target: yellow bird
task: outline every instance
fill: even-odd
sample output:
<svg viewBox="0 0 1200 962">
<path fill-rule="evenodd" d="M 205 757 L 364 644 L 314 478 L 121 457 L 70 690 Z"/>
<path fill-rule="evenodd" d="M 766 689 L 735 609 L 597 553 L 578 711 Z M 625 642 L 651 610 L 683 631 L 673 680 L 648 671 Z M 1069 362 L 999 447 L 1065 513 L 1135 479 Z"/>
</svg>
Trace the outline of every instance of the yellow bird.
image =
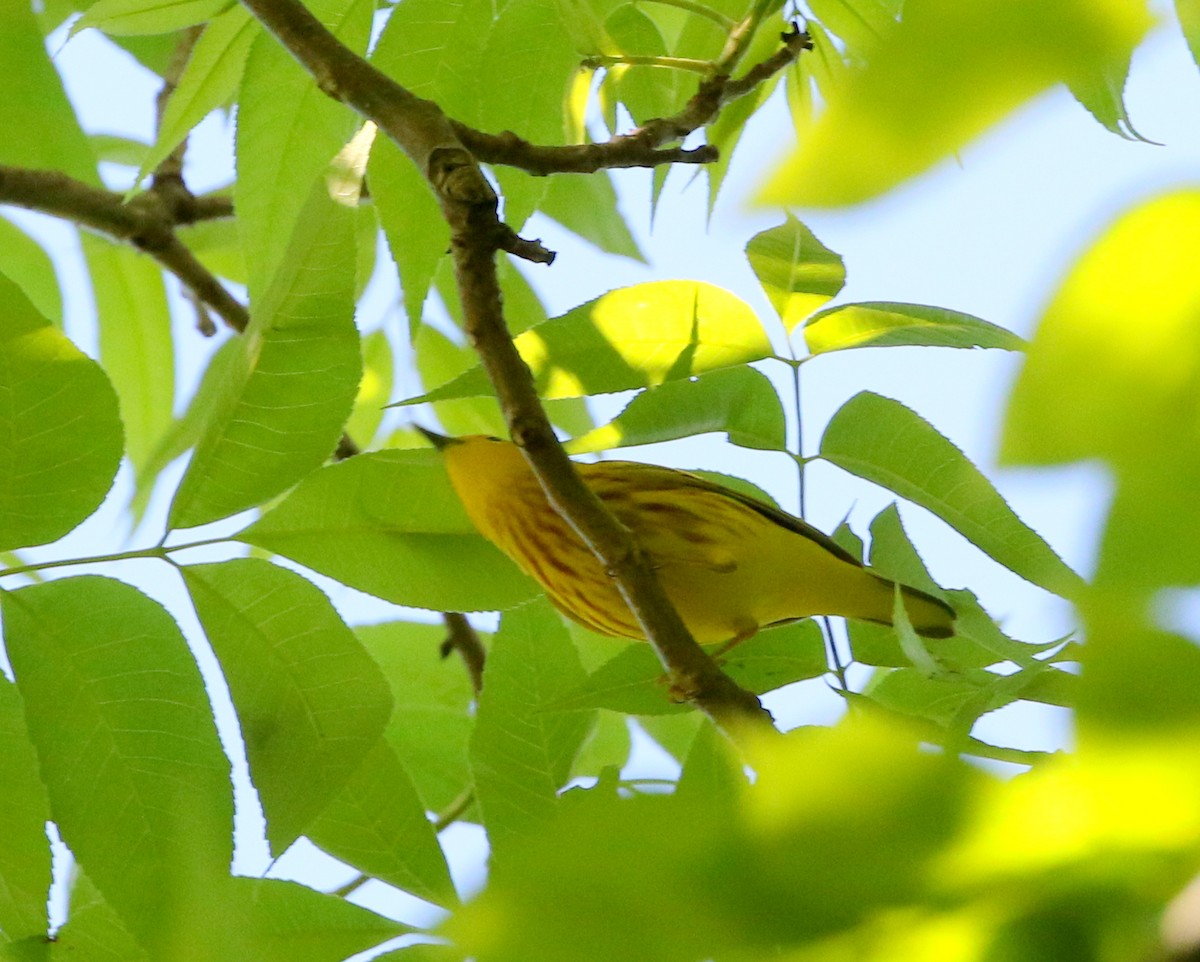
<svg viewBox="0 0 1200 962">
<path fill-rule="evenodd" d="M 687 472 L 634 462 L 607 461 L 575 465 L 583 480 L 630 531 L 651 562 L 663 588 L 694 638 L 701 643 L 742 642 L 760 629 L 814 615 L 833 615 L 891 624 L 895 584 L 868 569 L 826 535 L 800 519 L 760 501 Z M 449 438 L 421 430 L 442 453 L 452 485 L 476 528 L 543 586 L 552 603 L 567 616 L 595 632 L 637 639 L 644 635 L 602 564 L 551 506 L 520 450 L 510 442 L 483 436 Z M 916 589 L 901 586 L 905 607 L 915 631 L 929 638 L 953 635 L 954 611 L 942 601 Z"/>
</svg>

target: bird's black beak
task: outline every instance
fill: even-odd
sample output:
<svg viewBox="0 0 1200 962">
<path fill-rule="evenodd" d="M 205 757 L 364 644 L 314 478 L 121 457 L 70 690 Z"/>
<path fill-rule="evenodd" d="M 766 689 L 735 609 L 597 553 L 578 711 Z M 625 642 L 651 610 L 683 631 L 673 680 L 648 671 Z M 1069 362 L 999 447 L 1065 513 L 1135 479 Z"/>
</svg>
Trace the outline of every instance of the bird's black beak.
<svg viewBox="0 0 1200 962">
<path fill-rule="evenodd" d="M 427 438 L 434 447 L 441 450 L 454 443 L 457 439 L 434 432 L 418 425 L 413 425 L 414 428 Z"/>
</svg>

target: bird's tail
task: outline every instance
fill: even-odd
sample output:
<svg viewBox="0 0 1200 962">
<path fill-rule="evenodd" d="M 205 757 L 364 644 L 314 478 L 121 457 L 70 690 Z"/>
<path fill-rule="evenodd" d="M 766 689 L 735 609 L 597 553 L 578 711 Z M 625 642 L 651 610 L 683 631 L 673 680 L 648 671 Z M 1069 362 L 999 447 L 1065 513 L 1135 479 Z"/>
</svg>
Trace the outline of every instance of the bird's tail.
<svg viewBox="0 0 1200 962">
<path fill-rule="evenodd" d="M 945 638 L 954 634 L 955 610 L 943 601 L 925 592 L 901 584 L 900 589 L 908 617 L 916 633 L 926 638 Z M 877 587 L 871 592 L 873 597 L 868 611 L 860 616 L 867 620 L 888 624 L 893 624 L 893 611 L 895 583 L 875 575 Z"/>
</svg>

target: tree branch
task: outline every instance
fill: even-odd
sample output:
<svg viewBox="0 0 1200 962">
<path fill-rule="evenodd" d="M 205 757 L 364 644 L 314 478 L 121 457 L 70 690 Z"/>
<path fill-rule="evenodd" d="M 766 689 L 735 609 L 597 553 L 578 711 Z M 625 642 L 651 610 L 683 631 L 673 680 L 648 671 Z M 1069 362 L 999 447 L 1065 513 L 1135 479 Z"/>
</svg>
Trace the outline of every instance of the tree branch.
<svg viewBox="0 0 1200 962">
<path fill-rule="evenodd" d="M 692 639 L 627 530 L 618 523 L 580 479 L 556 439 L 537 396 L 530 371 L 517 352 L 505 324 L 495 262 L 495 252 L 513 245 L 513 232 L 497 219 L 497 198 L 472 155 L 457 136 L 457 129 L 434 103 L 417 97 L 343 46 L 298 0 L 241 0 L 314 77 L 320 88 L 372 120 L 414 161 L 435 192 L 451 230 L 453 258 L 466 331 L 481 358 L 499 398 L 514 441 L 521 446 L 553 506 L 581 536 L 611 574 L 668 671 L 672 685 L 728 731 L 770 721 L 757 699 L 727 678 Z"/>
<path fill-rule="evenodd" d="M 486 653 L 477 633 L 463 614 L 452 612 L 444 612 L 443 617 L 448 633 L 439 650 L 443 659 L 456 650 L 464 663 L 474 691 L 477 696 L 483 689 L 483 673 L 486 657 Z"/>
<path fill-rule="evenodd" d="M 250 320 L 247 311 L 199 261 L 174 233 L 177 225 L 233 216 L 232 202 L 224 198 L 192 198 L 194 203 L 183 203 L 177 196 L 169 199 L 152 190 L 141 193 L 126 202 L 121 194 L 93 187 L 55 171 L 39 171 L 0 165 L 0 204 L 9 204 L 57 216 L 120 241 L 129 242 L 152 257 L 192 291 L 233 329 L 243 331 Z"/>
</svg>

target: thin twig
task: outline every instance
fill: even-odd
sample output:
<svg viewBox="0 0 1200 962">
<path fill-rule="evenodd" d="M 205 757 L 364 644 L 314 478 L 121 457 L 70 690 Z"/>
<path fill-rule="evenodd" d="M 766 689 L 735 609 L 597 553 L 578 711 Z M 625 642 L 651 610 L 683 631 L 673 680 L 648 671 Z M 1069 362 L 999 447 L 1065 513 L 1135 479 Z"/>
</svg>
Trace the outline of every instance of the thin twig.
<svg viewBox="0 0 1200 962">
<path fill-rule="evenodd" d="M 444 612 L 443 619 L 449 633 L 438 649 L 443 659 L 456 650 L 464 663 L 474 691 L 478 695 L 483 689 L 483 675 L 486 653 L 477 633 L 463 614 L 452 612 Z"/>
</svg>

